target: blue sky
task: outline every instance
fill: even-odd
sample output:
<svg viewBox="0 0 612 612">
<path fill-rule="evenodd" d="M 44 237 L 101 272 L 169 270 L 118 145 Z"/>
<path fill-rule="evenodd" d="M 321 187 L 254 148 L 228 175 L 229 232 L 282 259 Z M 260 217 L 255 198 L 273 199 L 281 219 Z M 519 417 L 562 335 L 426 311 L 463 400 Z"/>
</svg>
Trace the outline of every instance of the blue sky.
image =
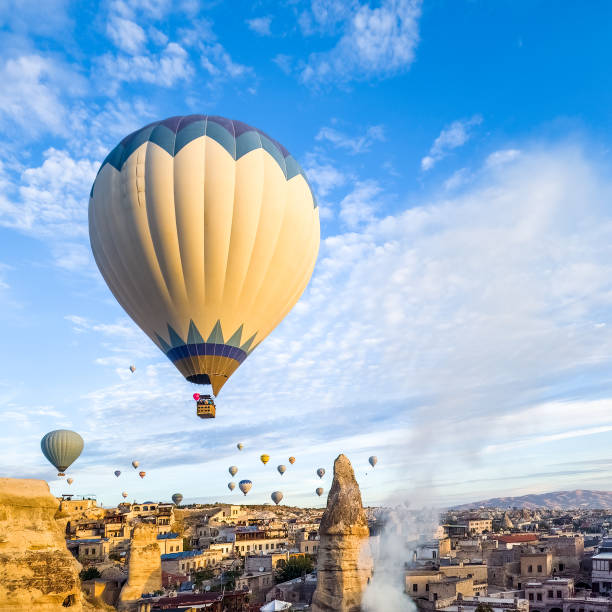
<svg viewBox="0 0 612 612">
<path fill-rule="evenodd" d="M 188 499 L 229 501 L 227 466 L 234 464 L 255 484 L 247 500 L 263 503 L 279 487 L 288 503 L 315 505 L 316 467 L 328 469 L 322 486 L 329 487 L 334 456 L 344 451 L 354 463 L 367 504 L 406 499 L 414 503 L 449 503 L 500 495 L 572 488 L 608 489 L 612 474 L 609 439 L 612 434 L 612 227 L 610 43 L 612 8 L 608 2 L 528 2 L 304 1 L 243 3 L 154 0 L 90 2 L 8 0 L 0 5 L 0 129 L 3 145 L 0 154 L 0 410 L 4 425 L 0 438 L 5 476 L 47 478 L 55 494 L 67 490 L 41 455 L 38 441 L 47 430 L 66 426 L 82 433 L 86 450 L 72 469 L 75 493 L 96 493 L 106 504 L 116 503 L 123 489 L 135 498 L 167 498 L 178 490 Z M 123 136 L 152 120 L 185 113 L 218 114 L 253 124 L 284 144 L 304 167 L 321 206 L 322 246 L 311 284 L 296 308 L 223 388 L 215 423 L 195 420 L 190 386 L 119 308 L 101 278 L 91 256 L 87 234 L 87 196 L 100 161 Z M 274 470 L 291 455 L 298 459 L 282 478 Z M 142 482 L 128 464 L 137 457 L 148 477 Z M 261 451 L 272 455 L 266 468 L 257 463 Z M 367 469 L 370 454 L 380 457 L 376 470 Z"/>
</svg>

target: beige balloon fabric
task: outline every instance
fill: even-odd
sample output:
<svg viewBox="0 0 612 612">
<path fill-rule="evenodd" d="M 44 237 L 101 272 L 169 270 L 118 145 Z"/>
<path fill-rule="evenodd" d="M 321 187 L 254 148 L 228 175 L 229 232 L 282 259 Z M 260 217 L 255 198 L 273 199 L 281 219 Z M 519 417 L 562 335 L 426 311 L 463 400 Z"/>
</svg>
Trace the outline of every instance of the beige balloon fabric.
<svg viewBox="0 0 612 612">
<path fill-rule="evenodd" d="M 276 327 L 303 294 L 314 269 L 320 241 L 319 211 L 303 171 L 286 149 L 260 131 L 241 122 L 213 116 L 195 115 L 171 118 L 151 124 L 125 138 L 105 159 L 92 188 L 89 209 L 89 228 L 92 251 L 101 273 L 118 302 L 191 383 L 211 384 L 215 395 L 249 354 Z"/>
</svg>

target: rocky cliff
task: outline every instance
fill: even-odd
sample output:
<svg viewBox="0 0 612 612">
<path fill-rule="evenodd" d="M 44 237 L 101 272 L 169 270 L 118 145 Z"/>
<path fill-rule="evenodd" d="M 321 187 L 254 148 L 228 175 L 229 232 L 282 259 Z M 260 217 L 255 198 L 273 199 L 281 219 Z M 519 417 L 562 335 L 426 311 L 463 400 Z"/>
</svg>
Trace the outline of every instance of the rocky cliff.
<svg viewBox="0 0 612 612">
<path fill-rule="evenodd" d="M 63 532 L 54 518 L 59 502 L 51 495 L 46 481 L 0 478 L 0 611 L 18 612 L 22 611 L 53 612 L 63 610 L 67 607 L 80 612 L 83 608 L 78 572 L 81 566 L 67 550 Z"/>
<path fill-rule="evenodd" d="M 327 507 L 320 525 L 320 540 L 317 569 L 318 581 L 312 604 L 312 612 L 360 612 L 362 595 L 372 573 L 372 561 L 368 544 L 369 532 L 366 516 L 363 509 L 361 495 L 350 461 L 342 454 L 336 458 L 334 465 L 334 479 L 328 496 Z"/>
<path fill-rule="evenodd" d="M 139 608 L 135 602 L 140 599 L 142 594 L 153 592 L 162 588 L 161 556 L 157 538 L 157 526 L 141 524 L 134 527 L 130 541 L 128 564 L 128 579 L 121 592 L 118 606 L 120 610 L 135 610 Z"/>
</svg>

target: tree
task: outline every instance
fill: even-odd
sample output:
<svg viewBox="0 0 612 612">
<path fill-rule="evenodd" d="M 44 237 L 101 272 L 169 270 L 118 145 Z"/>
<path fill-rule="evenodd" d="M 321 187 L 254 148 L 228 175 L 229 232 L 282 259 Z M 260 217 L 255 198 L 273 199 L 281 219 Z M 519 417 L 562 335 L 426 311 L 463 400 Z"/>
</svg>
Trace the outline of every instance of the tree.
<svg viewBox="0 0 612 612">
<path fill-rule="evenodd" d="M 85 581 L 100 578 L 101 576 L 99 570 L 95 567 L 91 567 L 82 570 L 79 574 L 80 580 Z"/>
<path fill-rule="evenodd" d="M 276 575 L 278 582 L 284 582 L 299 577 L 300 577 L 313 571 L 314 563 L 311 557 L 308 557 L 293 557 L 289 559 L 284 567 L 280 568 Z"/>
<path fill-rule="evenodd" d="M 205 580 L 210 580 L 214 578 L 215 574 L 213 570 L 208 568 L 202 568 L 204 569 L 199 569 L 194 572 L 192 576 L 192 579 L 196 587 L 200 587 Z"/>
<path fill-rule="evenodd" d="M 475 612 L 493 612 L 493 608 L 488 604 L 480 602 L 477 606 L 475 610 Z"/>
<path fill-rule="evenodd" d="M 191 542 L 189 537 L 183 537 L 183 550 L 186 551 L 191 551 L 192 549 L 192 547 Z"/>
</svg>

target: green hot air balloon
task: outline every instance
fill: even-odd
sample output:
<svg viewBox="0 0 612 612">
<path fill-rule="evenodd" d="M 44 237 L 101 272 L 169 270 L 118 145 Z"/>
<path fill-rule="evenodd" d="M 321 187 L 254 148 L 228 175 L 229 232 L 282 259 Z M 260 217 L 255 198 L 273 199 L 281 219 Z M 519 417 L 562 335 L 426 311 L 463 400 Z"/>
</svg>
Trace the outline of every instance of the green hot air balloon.
<svg viewBox="0 0 612 612">
<path fill-rule="evenodd" d="M 78 433 L 68 430 L 55 430 L 46 434 L 41 441 L 41 449 L 43 454 L 46 458 L 58 471 L 58 476 L 64 476 L 67 469 L 80 455 L 84 446 L 84 442 L 82 438 Z"/>
<path fill-rule="evenodd" d="M 283 493 L 279 491 L 276 491 L 271 494 L 271 498 L 274 502 L 277 506 L 283 498 Z"/>
<path fill-rule="evenodd" d="M 175 505 L 179 505 L 182 501 L 183 499 L 183 495 L 179 493 L 176 493 L 172 495 L 172 500 Z"/>
</svg>

